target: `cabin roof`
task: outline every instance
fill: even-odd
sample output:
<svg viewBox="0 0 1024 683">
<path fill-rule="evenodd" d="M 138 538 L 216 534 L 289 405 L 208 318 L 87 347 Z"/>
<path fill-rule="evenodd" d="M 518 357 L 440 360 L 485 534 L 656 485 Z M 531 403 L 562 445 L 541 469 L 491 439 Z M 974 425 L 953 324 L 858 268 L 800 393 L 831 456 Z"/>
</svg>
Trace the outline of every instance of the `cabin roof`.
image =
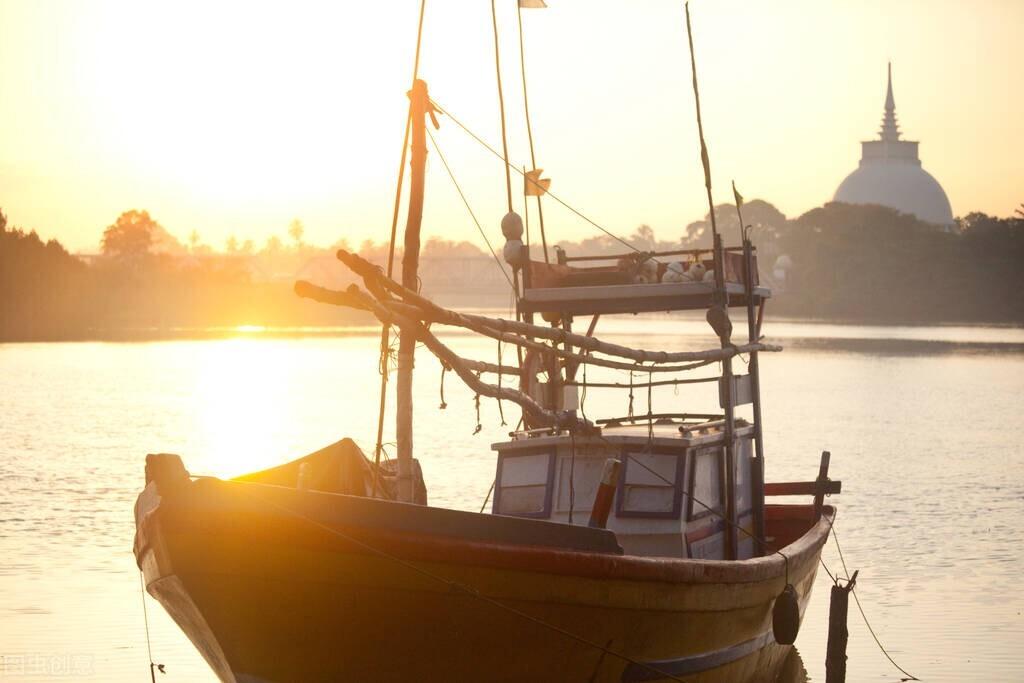
<svg viewBox="0 0 1024 683">
<path fill-rule="evenodd" d="M 645 422 L 602 426 L 600 437 L 576 437 L 575 444 L 581 455 L 585 455 L 584 451 L 596 451 L 607 450 L 607 445 L 645 447 L 649 445 L 664 448 L 684 449 L 697 446 L 712 445 L 724 441 L 724 433 L 720 424 L 716 421 L 703 423 L 657 422 L 651 427 Z M 511 440 L 492 444 L 492 450 L 501 451 L 528 449 L 570 443 L 570 436 L 566 434 L 529 435 L 523 432 L 514 434 Z M 737 437 L 753 432 L 753 426 L 738 419 L 735 430 Z"/>
</svg>

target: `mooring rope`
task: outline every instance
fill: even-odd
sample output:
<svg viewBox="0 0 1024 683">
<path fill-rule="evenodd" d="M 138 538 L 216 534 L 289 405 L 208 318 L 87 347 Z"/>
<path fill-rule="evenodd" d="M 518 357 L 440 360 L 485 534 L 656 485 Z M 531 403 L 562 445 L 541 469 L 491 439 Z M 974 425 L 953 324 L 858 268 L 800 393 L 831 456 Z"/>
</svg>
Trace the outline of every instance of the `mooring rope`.
<svg viewBox="0 0 1024 683">
<path fill-rule="evenodd" d="M 856 587 L 855 585 L 850 588 L 863 621 L 874 641 L 882 653 L 891 664 L 899 671 L 907 677 L 902 680 L 920 681 L 920 679 L 908 672 L 895 661 L 883 645 L 869 621 L 856 593 Z M 831 534 L 836 546 L 840 560 L 848 581 L 850 573 L 845 561 L 837 535 L 835 532 L 834 521 L 829 520 Z"/>
<path fill-rule="evenodd" d="M 143 615 L 144 619 L 147 652 L 149 663 L 149 667 L 152 683 L 155 683 L 155 671 L 158 670 L 162 673 L 166 673 L 164 665 L 155 663 L 153 659 L 151 644 L 151 638 L 148 620 L 148 614 L 146 604 L 145 580 L 141 568 L 139 573 L 140 579 L 140 589 Z"/>
</svg>

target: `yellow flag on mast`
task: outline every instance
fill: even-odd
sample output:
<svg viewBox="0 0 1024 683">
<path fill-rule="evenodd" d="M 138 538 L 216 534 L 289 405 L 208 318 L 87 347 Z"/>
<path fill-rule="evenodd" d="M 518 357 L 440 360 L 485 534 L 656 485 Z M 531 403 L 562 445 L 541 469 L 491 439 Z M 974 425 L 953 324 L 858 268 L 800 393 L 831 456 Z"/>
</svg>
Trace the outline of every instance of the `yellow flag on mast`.
<svg viewBox="0 0 1024 683">
<path fill-rule="evenodd" d="M 518 4 L 520 8 L 547 8 L 547 6 L 543 0 L 519 0 Z"/>
<path fill-rule="evenodd" d="M 535 169 L 524 173 L 524 192 L 525 196 L 542 196 L 547 192 L 551 184 L 551 179 L 540 177 L 544 169 Z"/>
</svg>

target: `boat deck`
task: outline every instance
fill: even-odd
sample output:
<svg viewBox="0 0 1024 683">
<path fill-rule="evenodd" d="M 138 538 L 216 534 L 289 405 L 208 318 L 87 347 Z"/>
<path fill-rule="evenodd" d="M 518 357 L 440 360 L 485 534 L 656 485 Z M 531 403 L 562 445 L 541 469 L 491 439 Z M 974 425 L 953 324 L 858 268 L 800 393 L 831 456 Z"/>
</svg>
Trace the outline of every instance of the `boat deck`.
<svg viewBox="0 0 1024 683">
<path fill-rule="evenodd" d="M 703 310 L 710 307 L 714 293 L 714 282 L 678 282 L 673 283 L 601 285 L 565 287 L 527 288 L 520 300 L 520 311 L 526 313 L 556 312 L 568 315 L 659 312 L 687 310 Z M 730 306 L 747 306 L 747 298 L 744 285 L 736 282 L 726 282 Z M 770 288 L 756 285 L 753 290 L 754 305 L 758 305 L 771 296 Z"/>
</svg>

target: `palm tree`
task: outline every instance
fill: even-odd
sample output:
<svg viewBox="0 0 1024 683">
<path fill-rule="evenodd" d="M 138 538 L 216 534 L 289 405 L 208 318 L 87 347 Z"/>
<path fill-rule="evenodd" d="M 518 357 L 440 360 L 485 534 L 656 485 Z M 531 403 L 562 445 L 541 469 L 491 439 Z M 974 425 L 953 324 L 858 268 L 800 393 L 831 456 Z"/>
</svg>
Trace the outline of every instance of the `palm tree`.
<svg viewBox="0 0 1024 683">
<path fill-rule="evenodd" d="M 290 223 L 288 231 L 289 236 L 293 239 L 297 247 L 302 246 L 302 238 L 304 234 L 304 227 L 301 221 L 296 218 Z"/>
</svg>

